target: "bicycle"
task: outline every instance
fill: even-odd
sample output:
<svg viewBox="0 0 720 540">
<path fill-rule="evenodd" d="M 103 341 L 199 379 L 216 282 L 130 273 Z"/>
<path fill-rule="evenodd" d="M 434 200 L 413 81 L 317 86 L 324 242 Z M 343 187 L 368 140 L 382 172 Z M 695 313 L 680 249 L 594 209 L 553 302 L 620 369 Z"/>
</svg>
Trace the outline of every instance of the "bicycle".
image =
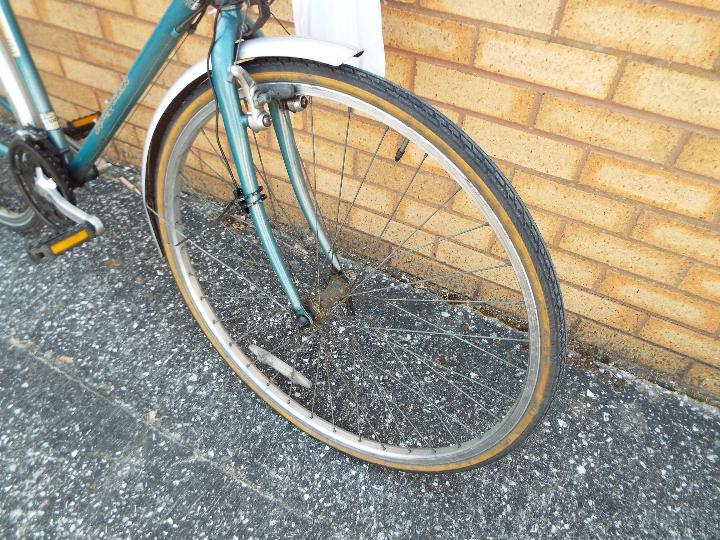
<svg viewBox="0 0 720 540">
<path fill-rule="evenodd" d="M 98 174 L 95 161 L 179 43 L 213 6 L 217 11 L 208 58 L 188 69 L 168 90 L 150 123 L 142 160 L 142 196 L 150 229 L 191 313 L 218 352 L 249 388 L 289 421 L 318 440 L 362 460 L 398 469 L 427 472 L 459 470 L 488 463 L 519 446 L 543 419 L 556 389 L 566 344 L 562 300 L 550 257 L 530 214 L 506 178 L 486 154 L 444 115 L 393 83 L 343 63 L 363 52 L 348 46 L 296 37 L 262 37 L 260 29 L 269 18 L 271 0 L 173 0 L 102 114 L 76 120 L 67 126 L 83 143 L 71 144 L 56 118 L 7 0 L 0 1 L 5 43 L 0 54 L 0 72 L 18 128 L 6 148 L 13 179 L 2 184 L 0 223 L 24 231 L 46 223 L 61 232 L 30 251 L 35 260 L 47 260 L 103 232 L 102 220 L 75 206 L 74 191 Z"/>
</svg>

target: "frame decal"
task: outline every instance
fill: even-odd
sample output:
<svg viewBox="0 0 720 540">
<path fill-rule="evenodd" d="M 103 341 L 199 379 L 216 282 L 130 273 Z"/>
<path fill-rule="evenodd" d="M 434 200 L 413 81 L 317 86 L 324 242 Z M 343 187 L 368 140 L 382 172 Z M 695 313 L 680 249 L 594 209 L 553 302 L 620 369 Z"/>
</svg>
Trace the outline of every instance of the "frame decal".
<svg viewBox="0 0 720 540">
<path fill-rule="evenodd" d="M 8 49 L 13 57 L 18 58 L 21 56 L 19 47 L 15 39 L 9 23 L 4 13 L 0 10 L 0 26 L 2 27 L 2 31 L 8 46 Z"/>
<path fill-rule="evenodd" d="M 118 102 L 124 92 L 130 84 L 130 79 L 126 76 L 123 79 L 119 87 L 113 96 L 111 97 L 101 115 L 96 122 L 95 128 L 94 129 L 96 133 L 100 133 L 105 121 L 106 120 L 113 115 Z"/>
<path fill-rule="evenodd" d="M 60 126 L 56 114 L 51 111 L 44 113 L 40 113 L 40 117 L 43 124 L 46 130 L 50 131 L 60 129 Z"/>
</svg>

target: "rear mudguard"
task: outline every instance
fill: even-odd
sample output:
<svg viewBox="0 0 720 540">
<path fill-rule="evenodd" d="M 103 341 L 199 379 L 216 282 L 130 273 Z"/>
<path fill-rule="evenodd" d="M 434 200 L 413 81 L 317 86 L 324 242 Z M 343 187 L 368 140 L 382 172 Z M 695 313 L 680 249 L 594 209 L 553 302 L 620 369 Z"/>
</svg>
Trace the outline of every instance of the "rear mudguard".
<svg viewBox="0 0 720 540">
<path fill-rule="evenodd" d="M 155 190 L 155 167 L 165 132 L 174 113 L 187 97 L 207 79 L 207 68 L 206 61 L 202 60 L 186 70 L 169 89 L 159 104 L 149 125 L 141 163 L 141 188 L 145 213 L 158 249 L 162 252 L 156 211 Z M 237 61 L 266 57 L 283 57 L 302 58 L 337 66 L 362 53 L 359 49 L 347 45 L 294 36 L 256 38 L 244 41 L 238 46 Z"/>
</svg>

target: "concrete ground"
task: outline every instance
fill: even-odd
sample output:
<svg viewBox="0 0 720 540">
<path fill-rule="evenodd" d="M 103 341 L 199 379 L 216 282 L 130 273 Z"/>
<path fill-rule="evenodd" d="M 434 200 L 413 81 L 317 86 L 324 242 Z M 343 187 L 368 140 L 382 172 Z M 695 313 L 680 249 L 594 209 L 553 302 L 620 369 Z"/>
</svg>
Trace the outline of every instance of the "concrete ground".
<svg viewBox="0 0 720 540">
<path fill-rule="evenodd" d="M 80 202 L 103 219 L 108 233 L 46 265 L 32 265 L 25 254 L 27 238 L 0 227 L 0 537 L 147 537 L 166 536 L 236 538 L 720 538 L 720 411 L 608 368 L 590 370 L 568 367 L 553 408 L 541 428 L 524 448 L 485 468 L 456 474 L 429 476 L 396 472 L 355 461 L 313 440 L 285 422 L 242 385 L 213 350 L 187 311 L 148 233 L 138 196 L 106 177 L 79 195 Z M 130 170 L 116 169 L 112 174 L 133 177 Z"/>
</svg>

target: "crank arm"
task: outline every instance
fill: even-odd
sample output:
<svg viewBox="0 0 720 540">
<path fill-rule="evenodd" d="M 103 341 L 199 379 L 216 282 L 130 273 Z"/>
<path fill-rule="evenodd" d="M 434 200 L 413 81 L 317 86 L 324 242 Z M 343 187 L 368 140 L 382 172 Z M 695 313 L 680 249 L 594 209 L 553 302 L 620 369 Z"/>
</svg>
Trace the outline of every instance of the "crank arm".
<svg viewBox="0 0 720 540">
<path fill-rule="evenodd" d="M 104 232 L 104 226 L 102 222 L 98 217 L 88 214 L 65 199 L 58 190 L 56 184 L 52 179 L 47 177 L 39 167 L 35 168 L 35 188 L 40 195 L 54 205 L 59 212 L 66 217 L 79 225 L 88 226 L 92 229 L 93 234 L 97 236 Z"/>
</svg>

